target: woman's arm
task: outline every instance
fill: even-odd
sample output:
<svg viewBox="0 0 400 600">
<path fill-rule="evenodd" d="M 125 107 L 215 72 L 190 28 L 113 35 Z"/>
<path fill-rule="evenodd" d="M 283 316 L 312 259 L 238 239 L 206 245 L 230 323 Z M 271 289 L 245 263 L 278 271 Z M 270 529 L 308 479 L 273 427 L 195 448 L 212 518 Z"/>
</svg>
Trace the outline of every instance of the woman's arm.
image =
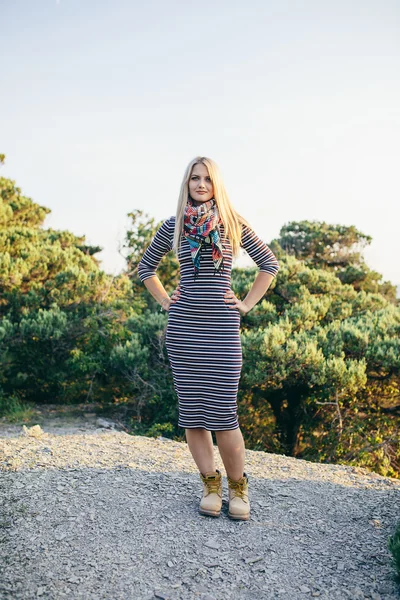
<svg viewBox="0 0 400 600">
<path fill-rule="evenodd" d="M 237 298 L 232 290 L 228 290 L 225 294 L 225 301 L 229 306 L 229 308 L 236 308 L 243 314 L 245 314 L 251 310 L 265 294 L 269 287 L 274 277 L 272 274 L 260 271 L 257 275 L 250 290 L 243 301 L 242 301 Z"/>
<path fill-rule="evenodd" d="M 265 294 L 267 291 L 274 277 L 275 276 L 270 273 L 260 271 L 257 275 L 251 288 L 242 303 L 247 308 L 247 312 L 252 309 Z"/>
<path fill-rule="evenodd" d="M 158 301 L 165 310 L 169 310 L 171 302 L 175 297 L 177 293 L 176 291 L 169 297 L 164 287 L 156 274 L 157 267 L 164 255 L 172 249 L 172 242 L 174 230 L 174 217 L 171 217 L 163 222 L 163 223 L 156 233 L 152 241 L 144 253 L 142 258 L 138 266 L 138 273 L 139 277 L 153 297 Z"/>
<path fill-rule="evenodd" d="M 155 275 L 144 280 L 143 282 L 146 287 L 155 300 L 162 305 L 163 310 L 169 310 L 170 304 L 175 292 L 172 294 L 171 299 L 168 295 L 163 285 L 157 275 Z"/>
<path fill-rule="evenodd" d="M 228 290 L 225 295 L 225 302 L 232 308 L 237 308 L 244 314 L 250 311 L 265 294 L 279 269 L 279 264 L 275 256 L 266 243 L 261 240 L 253 230 L 247 226 L 242 225 L 242 240 L 241 244 L 260 269 L 251 288 L 243 301 L 237 298 L 232 290 Z"/>
</svg>

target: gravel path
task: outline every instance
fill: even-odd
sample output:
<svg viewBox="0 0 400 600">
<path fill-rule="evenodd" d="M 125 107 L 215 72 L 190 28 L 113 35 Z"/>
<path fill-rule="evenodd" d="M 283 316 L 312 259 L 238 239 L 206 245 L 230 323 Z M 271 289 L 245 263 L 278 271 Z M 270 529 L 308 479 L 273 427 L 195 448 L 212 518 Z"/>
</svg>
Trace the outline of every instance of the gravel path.
<svg viewBox="0 0 400 600">
<path fill-rule="evenodd" d="M 234 523 L 228 519 L 226 500 L 220 519 L 201 516 L 198 509 L 202 486 L 195 464 L 185 443 L 129 435 L 122 431 L 106 430 L 98 424 L 86 431 L 58 429 L 58 433 L 44 432 L 40 427 L 8 429 L 0 440 L 0 494 L 1 498 L 0 531 L 0 598 L 17 600 L 34 598 L 116 599 L 249 600 L 272 599 L 293 600 L 309 598 L 392 600 L 400 597 L 386 541 L 400 516 L 400 482 L 351 467 L 324 465 L 262 452 L 246 451 L 246 471 L 249 476 L 251 521 Z M 227 482 L 217 447 L 215 447 L 218 468 L 224 473 L 224 497 L 227 498 Z"/>
</svg>

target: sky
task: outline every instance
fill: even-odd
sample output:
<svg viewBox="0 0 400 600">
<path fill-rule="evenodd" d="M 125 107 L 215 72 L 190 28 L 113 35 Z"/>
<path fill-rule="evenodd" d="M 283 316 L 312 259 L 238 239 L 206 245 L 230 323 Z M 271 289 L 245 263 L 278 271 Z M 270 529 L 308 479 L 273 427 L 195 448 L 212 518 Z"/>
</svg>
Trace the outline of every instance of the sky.
<svg viewBox="0 0 400 600">
<path fill-rule="evenodd" d="M 115 275 L 126 266 L 121 249 L 129 223 L 128 212 L 139 208 L 159 222 L 175 214 L 180 186 L 186 165 L 197 155 L 209 156 L 219 164 L 232 203 L 267 243 L 278 236 L 281 227 L 290 221 L 315 220 L 354 226 L 374 239 L 365 252 L 367 263 L 395 285 L 400 285 L 399 235 L 400 99 L 400 3 L 396 0 L 301 0 L 252 0 L 156 1 L 116 0 L 0 0 L 1 37 L 0 152 L 7 155 L 0 175 L 14 179 L 25 195 L 52 209 L 43 226 L 69 230 L 104 249 L 99 256 L 106 271 Z"/>
</svg>

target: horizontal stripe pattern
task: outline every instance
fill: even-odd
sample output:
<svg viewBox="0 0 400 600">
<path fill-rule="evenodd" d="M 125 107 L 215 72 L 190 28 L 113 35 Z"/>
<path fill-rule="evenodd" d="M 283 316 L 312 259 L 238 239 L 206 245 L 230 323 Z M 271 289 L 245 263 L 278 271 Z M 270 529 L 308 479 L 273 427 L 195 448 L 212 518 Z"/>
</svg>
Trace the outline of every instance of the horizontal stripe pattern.
<svg viewBox="0 0 400 600">
<path fill-rule="evenodd" d="M 242 365 L 242 350 L 240 336 L 240 311 L 229 307 L 224 301 L 224 293 L 231 288 L 232 250 L 229 240 L 222 240 L 225 270 L 214 274 L 211 244 L 204 245 L 201 251 L 200 273 L 195 277 L 189 243 L 182 237 L 178 256 L 180 267 L 180 295 L 178 301 L 170 305 L 165 341 L 173 376 L 174 386 L 178 397 L 179 415 L 178 426 L 185 428 L 202 428 L 212 431 L 236 429 L 239 425 L 237 411 L 237 395 Z M 175 221 L 173 215 L 161 225 L 139 263 L 138 272 L 141 282 L 156 275 L 157 268 L 164 255 L 172 249 Z M 249 226 L 242 225 L 242 246 L 257 265 L 259 270 L 276 276 L 280 265 L 270 249 Z M 221 224 L 221 235 L 225 230 Z"/>
</svg>

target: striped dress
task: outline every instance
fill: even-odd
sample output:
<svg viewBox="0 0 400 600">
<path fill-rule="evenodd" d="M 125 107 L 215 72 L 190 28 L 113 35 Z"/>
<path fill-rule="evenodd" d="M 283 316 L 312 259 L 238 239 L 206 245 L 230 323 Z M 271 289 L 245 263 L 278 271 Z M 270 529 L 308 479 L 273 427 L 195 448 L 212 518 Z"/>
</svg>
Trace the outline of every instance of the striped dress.
<svg viewBox="0 0 400 600">
<path fill-rule="evenodd" d="M 239 425 L 237 411 L 237 394 L 242 365 L 242 351 L 240 335 L 240 311 L 236 308 L 230 308 L 224 301 L 224 293 L 231 288 L 232 250 L 229 240 L 222 241 L 224 257 L 224 272 L 214 274 L 211 243 L 203 245 L 199 274 L 194 279 L 194 268 L 189 244 L 183 236 L 178 257 L 180 268 L 180 295 L 178 300 L 170 305 L 165 342 L 172 370 L 175 389 L 178 397 L 179 415 L 178 425 L 183 428 L 203 428 L 211 431 L 236 429 Z M 139 263 L 138 272 L 141 281 L 153 276 L 163 256 L 172 249 L 175 221 L 175 215 L 163 222 Z M 278 261 L 268 246 L 248 226 L 242 225 L 242 246 L 257 265 L 261 271 L 276 275 L 279 268 Z M 222 236 L 225 228 L 220 224 L 220 231 Z"/>
</svg>

